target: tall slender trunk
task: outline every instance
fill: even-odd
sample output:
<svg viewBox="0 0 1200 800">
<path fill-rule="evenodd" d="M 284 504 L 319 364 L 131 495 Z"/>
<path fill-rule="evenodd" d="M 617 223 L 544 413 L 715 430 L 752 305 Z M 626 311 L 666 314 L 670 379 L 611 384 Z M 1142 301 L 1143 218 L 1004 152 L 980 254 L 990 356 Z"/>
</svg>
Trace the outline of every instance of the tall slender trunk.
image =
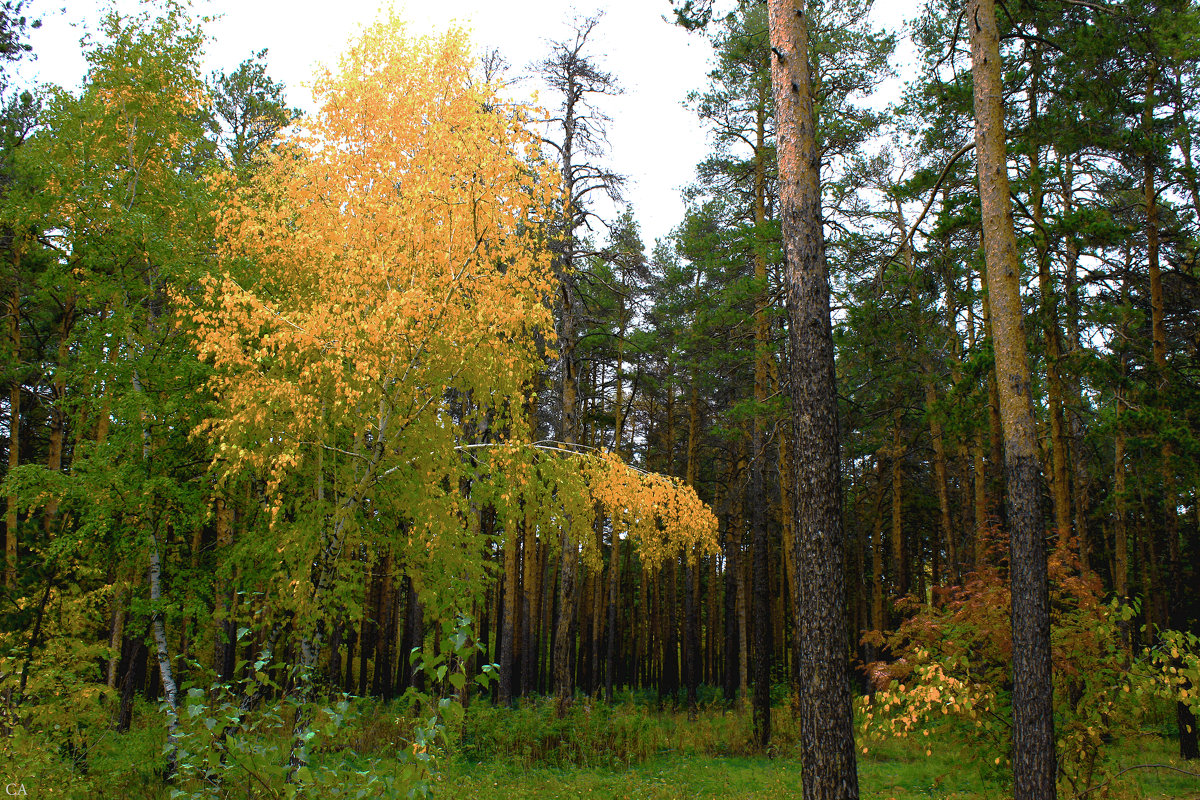
<svg viewBox="0 0 1200 800">
<path fill-rule="evenodd" d="M 22 378 L 21 371 L 20 284 L 19 280 L 20 260 L 20 250 L 15 250 L 13 256 L 13 285 L 8 299 L 6 313 L 9 322 L 8 335 L 12 374 L 10 386 L 10 409 L 8 429 L 8 475 L 19 466 Z M 6 541 L 5 588 L 11 591 L 16 589 L 18 562 L 18 497 L 10 490 L 6 500 Z"/>
<path fill-rule="evenodd" d="M 1157 197 L 1155 151 L 1152 145 L 1148 147 L 1144 162 L 1143 189 L 1146 219 L 1147 253 L 1152 325 L 1152 347 L 1156 377 L 1156 400 L 1161 408 L 1170 409 L 1171 380 L 1167 362 L 1165 314 L 1160 258 L 1160 238 Z M 1161 624 L 1182 630 L 1189 622 L 1184 595 L 1189 591 L 1184 587 L 1177 514 L 1178 503 L 1174 462 L 1174 444 L 1168 436 L 1164 436 L 1160 446 L 1160 470 L 1162 486 L 1161 529 L 1167 552 L 1165 569 L 1169 578 L 1159 582 L 1167 612 Z M 1191 711 L 1183 702 L 1177 702 L 1177 717 L 1180 724 L 1180 756 L 1187 761 L 1200 757 L 1200 743 Z M 1143 128 L 1148 142 L 1153 142 L 1154 106 L 1159 72 L 1157 63 L 1151 65 L 1147 78 L 1143 115 Z"/>
<path fill-rule="evenodd" d="M 175 774 L 179 738 L 177 685 L 174 679 L 162 608 L 161 563 L 155 521 L 144 520 L 149 537 L 150 553 L 148 576 L 152 612 L 151 623 L 160 675 L 164 691 L 168 728 L 166 751 L 167 761 L 163 774 L 165 780 L 170 780 Z M 143 409 L 141 420 L 142 464 L 149 478 L 151 458 L 151 436 L 147 414 Z M 135 369 L 132 378 L 135 395 L 144 396 L 145 392 L 139 376 Z M 152 513 L 147 507 L 142 513 Z"/>
<path fill-rule="evenodd" d="M 1014 800 L 1048 800 L 1056 796 L 1056 766 L 1052 698 L 1049 597 L 1042 511 L 1040 501 L 1041 486 L 1020 293 L 1019 264 L 1009 190 L 998 33 L 993 0 L 974 0 L 967 13 L 970 31 L 974 93 L 976 147 L 997 389 L 1004 436 L 1012 607 Z"/>
<path fill-rule="evenodd" d="M 520 613 L 521 603 L 519 599 L 521 592 L 519 576 L 520 544 L 520 525 L 513 520 L 508 521 L 504 546 L 504 613 L 500 625 L 499 657 L 500 671 L 498 685 L 498 703 L 505 706 L 511 705 L 514 695 L 515 646 L 517 642 L 517 626 L 516 621 Z M 488 509 L 484 509 L 481 513 L 488 513 Z"/>
<path fill-rule="evenodd" d="M 1081 563 L 1084 569 L 1090 569 L 1091 547 L 1088 519 L 1090 500 L 1090 482 L 1084 436 L 1084 397 L 1080 375 L 1079 355 L 1081 348 L 1079 325 L 1080 307 L 1077 272 L 1079 255 L 1078 243 L 1071 232 L 1064 237 L 1064 286 L 1067 336 L 1064 351 L 1070 390 L 1070 405 L 1068 421 L 1070 448 L 1072 456 L 1071 471 L 1075 530 Z M 1061 166 L 1063 217 L 1070 218 L 1073 212 L 1073 158 L 1065 158 Z"/>
<path fill-rule="evenodd" d="M 1050 269 L 1050 244 L 1046 228 L 1041 145 L 1034 142 L 1032 146 L 1030 180 L 1035 252 L 1038 268 L 1047 379 L 1047 398 L 1051 444 L 1051 494 L 1056 533 L 1061 537 L 1071 535 L 1070 486 L 1068 468 L 1069 457 L 1063 399 L 1063 383 L 1060 372 L 1061 346 L 1059 323 L 1058 299 Z M 1033 47 L 1029 99 L 1030 126 L 1035 128 L 1038 123 L 1042 73 L 1041 46 L 1036 43 Z"/>
<path fill-rule="evenodd" d="M 536 524 L 533 518 L 533 510 L 530 503 L 525 509 L 523 552 L 523 575 L 522 622 L 521 695 L 537 692 L 536 676 L 538 652 L 537 622 L 540 611 L 541 579 L 540 562 L 538 557 L 539 545 L 536 535 Z"/>
<path fill-rule="evenodd" d="M 723 694 L 726 707 L 732 709 L 737 704 L 739 697 L 738 691 L 740 684 L 740 668 L 739 653 L 741 652 L 739 631 L 740 627 L 738 580 L 739 571 L 738 544 L 732 532 L 732 526 L 727 518 L 724 540 L 724 640 L 724 668 Z"/>
<path fill-rule="evenodd" d="M 573 144 L 577 125 L 575 105 L 580 96 L 572 76 L 563 121 L 564 138 L 561 150 L 563 168 L 565 205 L 563 213 L 565 225 L 555 270 L 560 279 L 560 307 L 558 334 L 562 380 L 559 438 L 567 449 L 573 449 L 579 440 L 578 417 L 576 335 L 576 298 L 572 279 L 568 275 L 574 263 L 576 215 L 573 158 Z M 570 525 L 563 525 L 561 532 L 558 597 L 553 642 L 553 690 L 559 715 L 564 715 L 574 692 L 571 652 L 574 639 L 577 598 L 577 573 L 579 557 L 579 542 L 571 535 Z"/>
<path fill-rule="evenodd" d="M 604 662 L 602 657 L 605 643 L 604 636 L 606 631 L 607 617 L 605 600 L 608 594 L 606 576 L 603 570 L 595 574 L 592 598 L 590 660 L 590 671 L 589 690 L 594 696 L 599 696 L 604 685 L 604 681 L 601 666 Z M 607 567 L 610 574 L 619 571 L 616 565 L 611 563 Z M 597 527 L 601 528 L 603 524 L 598 519 Z M 597 541 L 601 535 L 601 531 L 597 530 Z"/>
<path fill-rule="evenodd" d="M 991 519 L 991 513 L 988 498 L 988 486 L 986 464 L 983 451 L 982 436 L 977 426 L 972 435 L 971 445 L 975 528 L 973 532 L 974 568 L 978 571 L 985 563 L 988 549 L 984 536 Z M 976 347 L 976 319 L 974 311 L 974 280 L 972 271 L 968 274 L 969 296 L 967 308 L 968 316 L 968 348 L 973 353 Z"/>
<path fill-rule="evenodd" d="M 882 459 L 877 456 L 875 472 L 876 482 L 876 500 L 872 517 L 872 588 L 871 627 L 873 631 L 881 632 L 888 628 L 883 582 L 884 570 L 883 501 L 885 488 L 883 478 Z M 873 654 L 873 660 L 878 654 Z"/>
<path fill-rule="evenodd" d="M 829 285 L 824 253 L 820 182 L 821 154 L 816 142 L 806 7 L 802 0 L 767 0 L 772 52 L 771 72 L 777 122 L 779 189 L 788 299 L 792 417 L 797 505 L 795 555 L 799 596 L 796 630 L 800 641 L 800 718 L 803 797 L 807 800 L 857 799 L 858 787 L 849 676 L 848 644 L 845 626 L 844 546 L 841 515 L 841 496 L 836 384 L 829 301 Z"/>
<path fill-rule="evenodd" d="M 933 380 L 933 368 L 929 354 L 923 346 L 920 352 L 921 370 L 924 387 L 925 407 L 934 453 L 934 479 L 939 505 L 940 521 L 950 563 L 952 580 L 956 581 L 958 576 L 957 538 L 950 520 L 950 507 L 944 438 L 941 420 L 935 410 L 937 395 Z M 916 306 L 919 300 L 916 289 L 916 263 L 911 240 L 905 235 L 903 247 L 906 267 L 910 278 L 910 301 Z M 900 198 L 894 198 L 896 214 L 896 224 L 902 236 L 906 234 L 907 227 Z M 947 287 L 948 316 L 953 326 L 954 310 L 951 287 Z M 938 549 L 934 546 L 935 562 Z"/>
<path fill-rule="evenodd" d="M 1127 248 L 1122 278 L 1121 303 L 1118 328 L 1119 338 L 1118 360 L 1120 368 L 1115 394 L 1114 447 L 1114 516 L 1113 520 L 1114 540 L 1113 566 L 1114 588 L 1119 602 L 1127 602 L 1129 598 L 1129 545 L 1127 525 L 1126 449 L 1125 420 L 1127 405 L 1125 397 L 1128 378 L 1128 355 L 1129 329 L 1132 310 L 1130 303 L 1130 264 L 1133 252 Z M 1125 634 L 1128 639 L 1127 628 Z"/>
<path fill-rule="evenodd" d="M 684 553 L 685 599 L 684 652 L 686 696 L 689 717 L 694 719 L 697 711 L 698 695 L 701 667 L 699 662 L 701 657 L 699 638 L 701 598 L 699 592 L 699 574 L 703 564 L 694 554 Z M 688 412 L 688 440 L 685 482 L 696 490 L 699 462 L 700 416 L 698 378 L 694 365 L 691 370 Z"/>
<path fill-rule="evenodd" d="M 615 654 L 617 646 L 617 609 L 619 604 L 621 570 L 620 559 L 620 537 L 614 525 L 611 536 L 607 618 L 607 639 L 605 653 L 605 672 L 604 677 L 606 701 L 611 704 L 614 700 L 615 668 Z M 624 410 L 623 360 L 626 329 L 625 296 L 623 292 L 618 298 L 619 331 L 615 375 L 613 452 L 620 457 L 623 442 Z M 694 445 L 689 435 L 689 464 Z M 622 267 L 622 287 L 625 287 L 625 275 Z"/>
<path fill-rule="evenodd" d="M 990 517 L 995 521 L 1000 521 L 1001 513 L 1004 509 L 1003 499 L 1005 495 L 1004 445 L 1000 404 L 1000 397 L 995 370 L 990 370 L 987 375 L 989 439 L 988 462 L 987 504 Z M 994 354 L 997 348 L 991 310 L 990 288 L 985 288 L 982 294 L 982 324 L 986 339 L 992 346 Z M 981 273 L 981 286 L 986 287 L 988 283 L 986 268 Z"/>
<path fill-rule="evenodd" d="M 891 475 L 891 527 L 890 531 L 894 580 L 893 587 L 893 599 L 905 598 L 910 592 L 908 549 L 903 534 L 903 462 L 905 455 L 901 426 L 901 413 L 898 405 L 893 416 L 893 441 L 891 449 L 892 464 Z"/>
<path fill-rule="evenodd" d="M 752 430 L 750 495 L 752 544 L 752 585 L 754 632 L 754 678 L 753 723 L 755 744 L 765 751 L 771 736 L 770 693 L 772 641 L 767 520 L 767 501 L 764 474 L 766 467 L 766 403 L 768 395 L 768 335 L 766 258 L 764 247 L 755 247 L 754 274 L 756 284 L 754 394 L 756 404 Z M 754 196 L 754 217 L 759 236 L 765 236 L 765 130 L 766 102 L 765 85 L 760 87 L 759 100 L 756 110 L 756 132 Z"/>
<path fill-rule="evenodd" d="M 67 298 L 63 307 L 58 331 L 57 360 L 53 385 L 53 401 L 51 409 L 51 423 L 48 442 L 47 469 L 52 472 L 61 472 L 63 465 L 63 450 L 66 428 L 66 365 L 70 352 L 69 343 L 74 324 L 76 311 L 76 299 L 73 291 Z M 46 501 L 43 526 L 48 537 L 54 535 L 54 527 L 58 516 L 59 498 L 52 492 Z"/>
</svg>

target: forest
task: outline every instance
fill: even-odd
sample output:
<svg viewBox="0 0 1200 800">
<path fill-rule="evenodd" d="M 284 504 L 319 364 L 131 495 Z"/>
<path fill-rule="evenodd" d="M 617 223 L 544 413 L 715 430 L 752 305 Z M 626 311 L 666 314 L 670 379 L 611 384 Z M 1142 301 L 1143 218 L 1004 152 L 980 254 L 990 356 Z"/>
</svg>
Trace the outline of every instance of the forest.
<svg viewBox="0 0 1200 800">
<path fill-rule="evenodd" d="M 422 32 L 386 10 L 312 77 L 313 110 L 293 109 L 261 50 L 231 71 L 204 74 L 207 18 L 181 0 L 108 11 L 83 43 L 88 68 L 79 90 L 21 84 L 41 4 L 0 2 L 0 427 L 5 553 L 0 605 L 0 780 L 9 796 L 193 798 L 377 797 L 1112 798 L 1200 798 L 1200 181 L 1190 132 L 1200 133 L 1200 3 L 1184 0 L 929 0 L 902 32 L 876 25 L 871 0 L 659 0 L 662 17 L 711 49 L 711 71 L 686 101 L 709 144 L 673 233 L 648 245 L 607 154 L 606 99 L 624 90 L 595 41 L 604 15 L 577 16 L 527 65 L 474 45 L 462 29 Z M 902 37 L 915 58 L 896 100 L 883 109 L 869 101 L 895 70 Z M 522 70 L 547 87 L 536 100 L 523 96 Z"/>
</svg>

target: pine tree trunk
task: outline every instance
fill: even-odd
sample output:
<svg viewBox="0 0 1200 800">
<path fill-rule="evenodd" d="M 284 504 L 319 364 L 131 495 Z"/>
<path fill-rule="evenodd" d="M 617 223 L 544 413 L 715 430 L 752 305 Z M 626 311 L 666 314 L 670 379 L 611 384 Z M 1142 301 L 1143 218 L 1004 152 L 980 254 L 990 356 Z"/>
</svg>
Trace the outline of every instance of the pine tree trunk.
<svg viewBox="0 0 1200 800">
<path fill-rule="evenodd" d="M 539 636 L 537 631 L 540 612 L 540 600 L 542 589 L 542 572 L 540 568 L 539 545 L 536 535 L 536 527 L 530 507 L 526 507 L 524 544 L 523 579 L 524 596 L 522 601 L 523 609 L 521 660 L 521 695 L 527 695 L 537 691 L 537 667 Z"/>
<path fill-rule="evenodd" d="M 771 73 L 776 112 L 780 208 L 785 258 L 791 358 L 791 391 L 797 509 L 795 560 L 799 593 L 797 630 L 800 641 L 800 718 L 803 797 L 807 800 L 850 800 L 859 797 L 849 679 L 848 644 L 845 628 L 844 545 L 841 518 L 841 496 L 836 383 L 822 223 L 819 150 L 816 139 L 805 3 L 800 0 L 767 0 L 772 51 Z"/>
<path fill-rule="evenodd" d="M 1035 256 L 1038 267 L 1047 378 L 1047 399 L 1051 445 L 1050 487 L 1056 534 L 1061 537 L 1070 536 L 1071 530 L 1070 483 L 1068 468 L 1069 457 L 1063 399 L 1063 382 L 1060 374 L 1061 338 L 1057 295 L 1050 270 L 1049 241 L 1045 225 L 1044 194 L 1041 145 L 1033 142 L 1030 167 L 1031 205 L 1034 233 Z M 1038 44 L 1032 51 L 1029 102 L 1030 128 L 1038 126 L 1042 71 L 1041 50 Z"/>
<path fill-rule="evenodd" d="M 13 256 L 13 284 L 7 305 L 9 349 L 13 374 L 10 385 L 10 411 L 8 425 L 8 475 L 19 466 L 22 379 L 20 370 L 21 360 L 20 295 L 19 273 L 20 265 L 20 255 L 18 250 Z M 16 590 L 18 562 L 18 497 L 11 492 L 7 495 L 6 516 L 6 543 L 5 586 L 10 592 Z"/>
<path fill-rule="evenodd" d="M 47 469 L 52 472 L 61 472 L 63 465 L 63 450 L 66 427 L 67 412 L 66 407 L 66 366 L 70 351 L 69 343 L 75 320 L 76 300 L 73 293 L 68 296 L 64 305 L 58 331 L 59 337 L 53 387 L 53 401 L 51 407 L 51 423 L 48 442 Z M 52 492 L 47 499 L 43 521 L 43 528 L 49 538 L 57 534 L 54 529 L 58 514 L 59 498 Z"/>
<path fill-rule="evenodd" d="M 896 408 L 893 420 L 893 442 L 891 450 L 892 461 L 891 480 L 891 526 L 890 531 L 894 580 L 893 589 L 893 600 L 904 598 L 910 591 L 908 548 L 903 534 L 903 462 L 905 451 L 902 438 L 900 409 Z"/>
<path fill-rule="evenodd" d="M 1079 249 L 1074 236 L 1067 234 L 1064 243 L 1064 284 L 1067 336 L 1064 359 L 1068 366 L 1071 405 L 1068 422 L 1070 449 L 1072 456 L 1071 469 L 1075 533 L 1077 538 L 1081 563 L 1085 570 L 1092 568 L 1090 563 L 1092 547 L 1088 523 L 1090 500 L 1090 482 L 1084 438 L 1084 398 L 1080 376 L 1079 354 L 1081 350 L 1079 325 L 1080 305 L 1077 277 Z M 1067 157 L 1061 165 L 1062 181 L 1062 213 L 1064 218 L 1070 218 L 1073 212 L 1073 159 Z"/>
<path fill-rule="evenodd" d="M 739 656 L 740 650 L 738 586 L 738 547 L 727 523 L 724 541 L 724 559 L 725 563 L 724 580 L 724 672 L 723 693 L 726 706 L 730 709 L 734 708 L 739 698 L 738 689 L 740 685 Z"/>
<path fill-rule="evenodd" d="M 515 621 L 520 612 L 521 604 L 518 598 L 520 593 L 519 578 L 519 533 L 517 524 L 509 524 L 504 545 L 504 616 L 500 623 L 499 656 L 498 703 L 503 706 L 511 706 L 514 695 L 514 653 L 517 633 Z M 488 508 L 480 513 L 488 513 Z"/>
<path fill-rule="evenodd" d="M 993 0 L 974 0 L 967 13 L 971 42 L 976 130 L 976 145 L 996 378 L 1004 437 L 1012 603 L 1014 800 L 1048 800 L 1056 796 L 1056 768 L 1051 675 L 1049 598 L 1043 521 L 1040 503 L 1041 485 L 1020 294 L 1019 264 L 1009 192 L 998 35 Z"/>
</svg>

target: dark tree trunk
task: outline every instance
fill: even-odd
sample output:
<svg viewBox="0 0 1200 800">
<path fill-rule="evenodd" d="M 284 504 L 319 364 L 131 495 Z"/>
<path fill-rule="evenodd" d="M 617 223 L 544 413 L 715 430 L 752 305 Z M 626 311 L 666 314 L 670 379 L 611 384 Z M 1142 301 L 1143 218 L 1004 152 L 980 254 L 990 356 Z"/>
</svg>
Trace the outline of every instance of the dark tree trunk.
<svg viewBox="0 0 1200 800">
<path fill-rule="evenodd" d="M 678 600 L 676 563 L 674 558 L 668 558 L 663 568 L 663 578 L 665 591 L 663 599 L 665 606 L 663 620 L 665 628 L 663 640 L 663 668 L 662 679 L 663 693 L 674 703 L 678 701 L 678 690 L 680 685 L 678 619 Z"/>
<path fill-rule="evenodd" d="M 770 578 L 765 493 L 763 475 L 763 438 L 759 422 L 756 418 L 753 434 L 750 495 L 752 538 L 752 575 L 753 659 L 753 725 L 755 745 L 764 751 L 770 742 L 771 730 L 770 705 L 770 687 L 772 644 Z"/>
<path fill-rule="evenodd" d="M 518 597 L 520 593 L 519 578 L 520 543 L 518 530 L 514 527 L 507 532 L 504 543 L 503 610 L 500 622 L 499 651 L 499 673 L 497 703 L 506 706 L 511 705 L 514 696 L 515 670 L 516 621 L 521 607 Z M 480 514 L 485 518 L 482 523 L 485 535 L 490 535 L 494 513 L 489 507 Z"/>
<path fill-rule="evenodd" d="M 1014 800 L 1050 800 L 1056 796 L 1056 768 L 1052 699 L 1049 601 L 1039 465 L 1020 295 L 1019 266 L 1008 181 L 998 34 L 993 0 L 975 0 L 967 15 L 971 41 L 978 170 L 997 387 L 1004 444 L 1012 606 Z"/>
<path fill-rule="evenodd" d="M 725 539 L 724 602 L 725 633 L 724 648 L 724 676 L 723 691 L 726 707 L 732 709 L 736 703 L 739 684 L 739 637 L 737 607 L 738 584 L 737 545 L 731 534 L 727 531 Z"/>
<path fill-rule="evenodd" d="M 687 704 L 690 718 L 694 718 L 697 710 L 698 696 L 698 686 L 700 678 L 700 660 L 701 654 L 699 636 L 699 571 L 700 565 L 698 561 L 694 564 L 685 562 L 686 593 L 685 598 L 685 635 L 684 639 L 686 671 Z"/>
<path fill-rule="evenodd" d="M 858 794 L 845 615 L 844 563 L 836 386 L 827 272 L 824 253 L 820 184 L 820 152 L 816 140 L 805 4 L 796 0 L 768 0 L 768 13 L 772 49 L 771 76 L 777 116 L 780 207 L 786 270 L 795 479 L 796 519 L 793 548 L 798 590 L 797 629 L 800 640 L 800 719 L 803 797 L 807 800 L 855 800 Z"/>
</svg>

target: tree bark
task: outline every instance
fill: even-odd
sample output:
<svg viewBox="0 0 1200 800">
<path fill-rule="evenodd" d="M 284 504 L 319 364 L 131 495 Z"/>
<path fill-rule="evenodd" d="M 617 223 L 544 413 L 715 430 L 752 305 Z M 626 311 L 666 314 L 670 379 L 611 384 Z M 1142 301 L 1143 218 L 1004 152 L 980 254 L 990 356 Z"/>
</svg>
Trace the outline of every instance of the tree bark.
<svg viewBox="0 0 1200 800">
<path fill-rule="evenodd" d="M 1070 483 L 1068 468 L 1069 457 L 1063 399 L 1063 381 L 1060 373 L 1061 337 L 1059 326 L 1058 297 L 1050 270 L 1050 244 L 1045 225 L 1044 193 L 1041 144 L 1032 142 L 1030 182 L 1031 186 L 1031 210 L 1034 227 L 1034 241 L 1040 288 L 1047 382 L 1047 398 L 1051 443 L 1050 486 L 1056 534 L 1061 537 L 1070 536 L 1071 530 Z M 1030 128 L 1038 125 L 1042 69 L 1040 45 L 1035 44 L 1032 51 L 1029 96 Z"/>
<path fill-rule="evenodd" d="M 521 592 L 519 573 L 520 546 L 518 524 L 510 520 L 504 545 L 504 614 L 500 624 L 499 659 L 500 671 L 498 685 L 498 704 L 505 706 L 511 705 L 514 695 L 515 646 L 517 641 L 517 628 L 516 621 L 520 613 L 521 603 L 519 599 Z M 480 512 L 489 514 L 490 507 Z"/>
<path fill-rule="evenodd" d="M 771 77 L 777 117 L 779 190 L 786 270 L 791 357 L 791 391 L 797 509 L 794 549 L 799 593 L 797 629 L 800 640 L 800 717 L 803 797 L 807 800 L 847 799 L 859 797 L 849 679 L 848 646 L 845 626 L 844 547 L 841 517 L 841 495 L 836 386 L 827 272 L 824 253 L 820 185 L 820 152 L 817 146 L 808 47 L 808 21 L 803 0 L 767 0 L 772 52 Z"/>
<path fill-rule="evenodd" d="M 63 449 L 66 430 L 67 412 L 65 406 L 67 385 L 66 380 L 66 363 L 70 354 L 69 342 L 75 319 L 76 299 L 73 291 L 65 301 L 59 325 L 59 337 L 53 385 L 53 401 L 51 409 L 51 424 L 48 444 L 47 467 L 50 472 L 61 472 L 63 464 Z M 46 502 L 43 523 L 43 528 L 49 538 L 54 535 L 54 526 L 58 516 L 59 497 L 51 492 Z"/>
<path fill-rule="evenodd" d="M 7 305 L 9 349 L 13 373 L 10 386 L 10 409 L 8 429 L 8 475 L 19 466 L 21 402 L 22 383 L 20 367 L 21 363 L 20 292 L 19 272 L 20 268 L 20 250 L 13 254 L 13 283 Z M 5 588 L 11 591 L 16 589 L 18 561 L 18 497 L 10 491 L 6 500 L 6 541 Z"/>
<path fill-rule="evenodd" d="M 974 0 L 967 13 L 971 42 L 978 169 L 997 390 L 1004 437 L 1012 604 L 1014 800 L 1049 800 L 1056 796 L 1056 768 L 1052 697 L 1048 584 L 1037 448 L 1020 294 L 1019 264 L 1008 180 L 998 33 L 993 0 Z"/>
</svg>

